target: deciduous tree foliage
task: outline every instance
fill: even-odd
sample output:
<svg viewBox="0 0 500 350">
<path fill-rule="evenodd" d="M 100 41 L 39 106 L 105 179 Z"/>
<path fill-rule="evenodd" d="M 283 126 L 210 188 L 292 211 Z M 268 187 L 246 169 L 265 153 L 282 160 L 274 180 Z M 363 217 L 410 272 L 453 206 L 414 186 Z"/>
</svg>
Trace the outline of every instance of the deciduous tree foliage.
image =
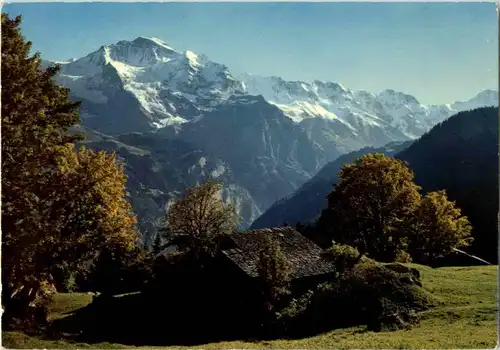
<svg viewBox="0 0 500 350">
<path fill-rule="evenodd" d="M 322 215 L 331 217 L 322 219 L 331 222 L 330 234 L 337 242 L 354 246 L 363 254 L 367 254 L 374 259 L 382 261 L 390 261 L 394 259 L 398 250 L 402 248 L 405 242 L 403 234 L 406 230 L 407 219 L 414 213 L 420 200 L 419 188 L 413 181 L 413 173 L 403 162 L 379 153 L 365 155 L 358 159 L 352 164 L 347 165 L 342 168 L 339 175 L 340 182 L 329 196 L 329 209 Z"/>
<path fill-rule="evenodd" d="M 68 244 L 68 249 L 74 252 L 75 256 L 66 257 L 62 260 L 72 261 L 81 260 L 83 255 L 85 259 L 94 257 L 98 248 L 106 246 L 119 246 L 125 249 L 134 249 L 138 237 L 135 227 L 136 220 L 130 205 L 127 201 L 125 189 L 126 177 L 123 172 L 123 164 L 118 164 L 114 153 L 108 154 L 102 151 L 96 152 L 83 147 L 76 153 L 73 144 L 67 144 L 57 149 L 56 159 L 59 171 L 55 175 L 55 179 L 50 221 L 53 230 L 61 233 L 61 238 L 69 237 L 71 239 L 59 241 L 59 246 L 63 243 Z"/>
<path fill-rule="evenodd" d="M 223 203 L 221 196 L 222 184 L 211 180 L 202 184 L 188 188 L 184 196 L 176 201 L 167 212 L 166 217 L 166 225 L 162 230 L 167 239 L 174 243 L 179 247 L 181 251 L 191 254 L 194 259 L 212 256 L 217 252 L 221 237 L 231 234 L 237 228 L 238 218 L 232 205 Z"/>
<path fill-rule="evenodd" d="M 115 156 L 83 149 L 76 154 L 74 144 L 81 136 L 71 136 L 67 130 L 79 121 L 78 104 L 69 101 L 68 90 L 56 85 L 52 80 L 59 68 L 53 67 L 45 70 L 40 67 L 39 54 L 30 55 L 31 43 L 24 40 L 19 29 L 21 18 L 11 19 L 2 13 L 1 33 L 2 47 L 2 254 L 2 303 L 5 309 L 4 323 L 11 317 L 23 315 L 39 294 L 41 286 L 52 279 L 51 272 L 55 269 L 76 269 L 80 263 L 97 255 L 100 248 L 107 244 L 118 244 L 131 247 L 136 241 L 135 219 L 125 198 L 124 186 L 126 181 L 121 168 L 117 166 Z"/>
<path fill-rule="evenodd" d="M 461 216 L 460 208 L 456 208 L 455 203 L 448 200 L 445 191 L 430 192 L 422 198 L 419 192 L 420 188 L 413 182 L 413 173 L 403 161 L 379 154 L 369 154 L 357 159 L 355 163 L 343 167 L 340 173 L 341 181 L 329 196 L 329 206 L 323 213 L 318 223 L 318 230 L 328 237 L 333 238 L 340 243 L 352 245 L 363 254 L 367 254 L 374 259 L 381 261 L 407 260 L 411 257 L 418 262 L 425 263 L 444 257 L 454 249 L 469 245 L 471 227 L 466 217 Z"/>
<path fill-rule="evenodd" d="M 461 216 L 461 210 L 455 207 L 455 203 L 448 200 L 445 190 L 426 193 L 419 204 L 414 219 L 414 224 L 413 231 L 409 238 L 409 251 L 413 257 L 413 261 L 419 263 L 427 263 L 443 257 L 452 252 L 453 248 L 460 248 L 468 246 L 472 240 L 470 236 L 472 228 L 466 216 Z"/>
<path fill-rule="evenodd" d="M 88 266 L 87 262 L 97 257 L 104 247 L 124 251 L 132 251 L 136 246 L 138 237 L 135 227 L 135 218 L 130 205 L 125 198 L 126 177 L 123 172 L 123 166 L 117 163 L 115 153 L 107 154 L 103 151 L 95 152 L 83 147 L 76 153 L 73 144 L 68 144 L 56 148 L 54 155 L 57 170 L 51 174 L 52 185 L 47 190 L 43 197 L 47 205 L 47 213 L 42 219 L 47 222 L 48 232 L 43 234 L 51 236 L 56 246 L 47 245 L 46 258 L 39 263 L 51 266 L 50 273 L 55 269 L 65 271 L 69 274 L 73 274 Z M 43 247 L 39 248 L 38 254 L 44 253 Z"/>
</svg>

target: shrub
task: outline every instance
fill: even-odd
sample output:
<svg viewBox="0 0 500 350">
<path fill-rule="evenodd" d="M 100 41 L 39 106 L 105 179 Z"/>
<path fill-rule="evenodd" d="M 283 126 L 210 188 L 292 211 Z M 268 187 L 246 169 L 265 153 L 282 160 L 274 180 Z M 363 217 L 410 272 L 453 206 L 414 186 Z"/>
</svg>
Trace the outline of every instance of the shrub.
<svg viewBox="0 0 500 350">
<path fill-rule="evenodd" d="M 338 244 L 333 241 L 333 246 L 326 250 L 324 256 L 335 264 L 339 273 L 341 273 L 353 267 L 360 261 L 361 255 L 357 248 L 344 244 Z"/>
<path fill-rule="evenodd" d="M 288 323 L 284 327 L 291 334 L 298 335 L 315 334 L 336 328 L 362 325 L 366 325 L 369 330 L 377 331 L 407 328 L 418 322 L 418 312 L 426 309 L 432 306 L 432 301 L 429 296 L 422 288 L 417 274 L 410 269 L 398 264 L 392 264 L 399 266 L 387 267 L 370 260 L 366 260 L 340 276 L 338 280 L 333 283 L 319 285 L 317 289 L 293 300 L 287 308 L 283 310 L 281 321 Z M 397 269 L 400 265 L 403 269 Z"/>
<path fill-rule="evenodd" d="M 395 260 L 395 262 L 400 263 L 410 263 L 412 262 L 412 258 L 410 254 L 408 252 L 400 250 L 397 254 Z"/>
<path fill-rule="evenodd" d="M 387 328 L 394 327 L 399 328 L 410 325 L 417 320 L 414 316 L 415 312 L 427 309 L 433 303 L 429 295 L 420 287 L 421 283 L 414 274 L 406 272 L 398 272 L 377 263 L 368 263 L 359 265 L 344 276 L 337 285 L 336 292 L 340 302 L 339 306 L 349 308 L 352 314 L 359 314 L 369 329 L 377 331 Z"/>
<path fill-rule="evenodd" d="M 277 312 L 277 319 L 279 326 L 281 332 L 286 333 L 295 334 L 299 334 L 302 327 L 301 322 L 309 307 L 312 301 L 315 294 L 314 290 L 310 290 L 302 295 L 296 298 L 292 298 L 286 307 L 281 310 Z"/>
</svg>

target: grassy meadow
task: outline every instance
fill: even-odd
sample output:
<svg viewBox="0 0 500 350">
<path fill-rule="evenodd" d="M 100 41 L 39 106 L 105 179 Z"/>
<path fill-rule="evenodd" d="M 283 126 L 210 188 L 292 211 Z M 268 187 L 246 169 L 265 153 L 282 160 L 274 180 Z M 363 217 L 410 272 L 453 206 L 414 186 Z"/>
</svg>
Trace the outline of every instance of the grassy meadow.
<svg viewBox="0 0 500 350">
<path fill-rule="evenodd" d="M 239 341 L 205 344 L 196 347 L 201 348 L 371 348 L 410 349 L 424 348 L 429 349 L 486 348 L 491 349 L 497 346 L 497 314 L 498 310 L 497 295 L 498 266 L 454 267 L 432 268 L 419 265 L 410 265 L 419 269 L 424 288 L 434 296 L 437 306 L 421 314 L 421 323 L 412 329 L 378 333 L 365 331 L 363 327 L 336 330 L 313 337 L 297 340 L 284 340 L 247 342 Z M 96 349 L 119 348 L 133 348 L 135 347 L 108 343 L 88 344 L 72 342 L 67 340 L 51 340 L 28 336 L 24 334 L 5 331 L 2 335 L 2 345 L 6 348 L 92 348 Z M 78 293 L 58 294 L 50 308 L 50 320 L 56 320 L 66 317 L 75 311 L 89 304 L 93 298 L 89 295 Z M 140 349 L 154 349 L 159 347 L 144 346 Z"/>
</svg>

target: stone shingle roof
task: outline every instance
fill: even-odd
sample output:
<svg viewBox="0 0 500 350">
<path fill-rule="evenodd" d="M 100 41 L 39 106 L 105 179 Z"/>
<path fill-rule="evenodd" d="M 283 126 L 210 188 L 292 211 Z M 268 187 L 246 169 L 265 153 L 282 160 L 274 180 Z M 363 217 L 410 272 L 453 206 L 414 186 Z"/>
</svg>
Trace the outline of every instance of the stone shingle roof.
<svg viewBox="0 0 500 350">
<path fill-rule="evenodd" d="M 223 250 L 223 253 L 248 275 L 252 277 L 258 277 L 257 266 L 260 254 L 264 246 L 264 236 L 270 235 L 279 242 L 281 250 L 291 269 L 290 276 L 293 279 L 309 276 L 325 274 L 334 272 L 334 266 L 322 257 L 323 250 L 313 242 L 302 235 L 294 229 L 290 227 L 280 227 L 278 228 L 270 228 L 236 233 L 230 236 L 236 247 L 234 248 Z"/>
</svg>

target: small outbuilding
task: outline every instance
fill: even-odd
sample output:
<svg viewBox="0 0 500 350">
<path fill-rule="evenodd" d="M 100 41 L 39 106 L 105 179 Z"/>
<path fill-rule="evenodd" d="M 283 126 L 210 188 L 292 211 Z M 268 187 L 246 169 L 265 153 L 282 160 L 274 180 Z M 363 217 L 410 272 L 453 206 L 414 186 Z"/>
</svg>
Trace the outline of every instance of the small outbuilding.
<svg viewBox="0 0 500 350">
<path fill-rule="evenodd" d="M 240 270 L 239 276 L 234 278 L 239 279 L 250 279 L 254 280 L 258 278 L 258 272 L 257 268 L 261 251 L 263 250 L 266 236 L 269 236 L 279 244 L 282 253 L 290 269 L 291 291 L 302 292 L 315 287 L 320 283 L 334 276 L 336 267 L 323 256 L 324 250 L 307 238 L 302 235 L 292 227 L 277 227 L 240 232 L 232 234 L 223 247 L 222 252 L 228 262 L 237 268 L 232 271 Z"/>
</svg>

